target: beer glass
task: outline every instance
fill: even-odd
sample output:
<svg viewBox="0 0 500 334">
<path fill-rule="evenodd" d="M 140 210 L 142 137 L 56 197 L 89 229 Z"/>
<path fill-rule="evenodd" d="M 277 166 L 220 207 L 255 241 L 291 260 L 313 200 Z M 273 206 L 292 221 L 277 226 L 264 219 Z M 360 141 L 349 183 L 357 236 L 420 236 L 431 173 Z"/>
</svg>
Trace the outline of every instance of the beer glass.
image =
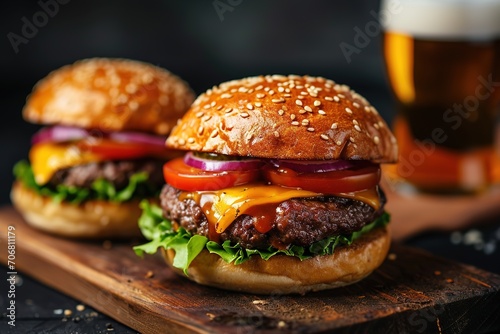
<svg viewBox="0 0 500 334">
<path fill-rule="evenodd" d="M 497 145 L 500 93 L 500 0 L 382 0 L 381 9 L 390 14 L 382 17 L 384 30 L 383 47 L 387 76 L 396 101 L 397 113 L 392 126 L 400 148 L 400 158 L 398 164 L 387 168 L 385 172 L 389 179 L 408 185 L 417 190 L 440 193 L 477 192 L 487 189 L 500 180 L 500 156 Z"/>
</svg>

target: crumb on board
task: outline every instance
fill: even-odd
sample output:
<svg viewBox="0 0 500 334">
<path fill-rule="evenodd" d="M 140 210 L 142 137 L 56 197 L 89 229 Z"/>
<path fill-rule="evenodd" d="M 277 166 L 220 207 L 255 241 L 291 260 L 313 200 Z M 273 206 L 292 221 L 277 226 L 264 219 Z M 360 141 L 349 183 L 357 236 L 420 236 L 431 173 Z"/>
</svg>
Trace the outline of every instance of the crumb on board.
<svg viewBox="0 0 500 334">
<path fill-rule="evenodd" d="M 434 275 L 438 276 L 441 275 L 441 271 L 437 270 L 435 272 L 434 270 Z"/>
<path fill-rule="evenodd" d="M 69 309 L 65 309 L 64 312 L 64 316 L 70 316 L 72 315 L 72 311 Z"/>
<path fill-rule="evenodd" d="M 397 259 L 397 255 L 395 253 L 392 253 L 388 254 L 388 259 L 392 261 L 396 260 Z"/>
<path fill-rule="evenodd" d="M 455 281 L 451 278 L 447 278 L 446 281 L 448 283 L 452 283 Z"/>
<path fill-rule="evenodd" d="M 148 278 L 152 278 L 154 276 L 154 272 L 150 270 L 145 274 L 145 276 L 143 277 Z"/>
<path fill-rule="evenodd" d="M 206 313 L 207 317 L 211 320 L 212 320 L 217 316 L 212 313 Z"/>
<path fill-rule="evenodd" d="M 253 302 L 251 302 L 255 305 L 265 305 L 269 303 L 265 300 L 253 300 Z"/>
<path fill-rule="evenodd" d="M 79 304 L 76 306 L 76 310 L 80 312 L 84 311 L 85 310 L 85 306 L 81 304 Z"/>
</svg>

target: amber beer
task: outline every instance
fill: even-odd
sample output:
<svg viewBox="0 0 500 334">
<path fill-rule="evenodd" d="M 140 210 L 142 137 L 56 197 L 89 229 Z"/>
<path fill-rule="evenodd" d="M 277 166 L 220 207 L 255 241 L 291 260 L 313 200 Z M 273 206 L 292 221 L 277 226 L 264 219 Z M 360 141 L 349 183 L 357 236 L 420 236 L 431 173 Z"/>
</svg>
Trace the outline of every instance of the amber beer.
<svg viewBox="0 0 500 334">
<path fill-rule="evenodd" d="M 400 0 L 401 11 L 384 22 L 383 48 L 388 78 L 397 102 L 397 114 L 393 124 L 400 150 L 400 162 L 386 171 L 393 180 L 404 180 L 421 190 L 437 192 L 474 192 L 486 189 L 492 184 L 500 180 L 500 155 L 495 144 L 495 138 L 498 128 L 500 93 L 500 2 L 486 1 L 469 2 L 467 7 L 463 6 L 466 1 L 455 2 L 432 0 Z M 381 6 L 387 6 L 387 0 Z"/>
</svg>

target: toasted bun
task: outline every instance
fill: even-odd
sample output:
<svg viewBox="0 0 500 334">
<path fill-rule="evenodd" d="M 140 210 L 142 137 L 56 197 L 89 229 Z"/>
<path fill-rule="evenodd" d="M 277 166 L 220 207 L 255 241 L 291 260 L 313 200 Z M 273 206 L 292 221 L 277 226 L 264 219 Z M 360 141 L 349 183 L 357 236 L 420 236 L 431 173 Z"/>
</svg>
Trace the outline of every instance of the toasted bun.
<svg viewBox="0 0 500 334">
<path fill-rule="evenodd" d="M 138 226 L 137 221 L 141 214 L 138 201 L 134 201 L 122 203 L 114 203 L 102 201 L 87 201 L 79 205 L 75 205 L 63 202 L 57 202 L 50 198 L 42 196 L 16 181 L 12 189 L 11 198 L 14 205 L 29 224 L 41 230 L 54 234 L 67 237 L 100 239 L 105 238 L 128 238 L 141 235 Z"/>
<path fill-rule="evenodd" d="M 64 125 L 98 129 L 105 131 L 144 131 L 163 135 L 168 134 L 178 119 L 182 116 L 194 99 L 193 93 L 187 84 L 178 77 L 163 69 L 142 62 L 120 59 L 95 58 L 80 61 L 56 70 L 37 83 L 27 101 L 23 113 L 26 120 L 37 123 Z"/>
<path fill-rule="evenodd" d="M 280 255 L 273 256 L 266 261 L 257 256 L 239 265 L 225 262 L 222 258 L 205 250 L 193 260 L 188 270 L 188 278 L 200 284 L 230 290 L 261 294 L 284 294 L 297 293 L 302 294 L 308 292 L 336 288 L 354 283 L 366 277 L 382 264 L 388 252 L 390 244 L 390 237 L 386 228 L 378 228 L 362 237 L 349 246 L 336 248 L 333 255 L 318 256 L 302 261 L 295 257 Z M 182 271 L 172 266 L 175 251 L 170 249 L 162 252 L 166 261 L 179 274 L 184 275 Z"/>
<path fill-rule="evenodd" d="M 230 155 L 285 159 L 323 159 L 370 160 L 376 162 L 395 162 L 397 158 L 397 149 L 396 140 L 375 108 L 364 98 L 347 87 L 322 78 L 304 76 L 273 76 L 254 77 L 227 82 L 211 89 L 199 96 L 190 109 L 174 129 L 167 141 L 167 146 L 178 149 L 211 152 Z"/>
</svg>

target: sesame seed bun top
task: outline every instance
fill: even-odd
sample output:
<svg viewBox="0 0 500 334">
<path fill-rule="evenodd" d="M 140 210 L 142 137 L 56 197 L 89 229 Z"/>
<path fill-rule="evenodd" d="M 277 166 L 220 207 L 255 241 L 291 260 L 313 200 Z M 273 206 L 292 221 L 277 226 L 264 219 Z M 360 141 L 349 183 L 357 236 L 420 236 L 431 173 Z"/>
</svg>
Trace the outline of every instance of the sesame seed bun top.
<svg viewBox="0 0 500 334">
<path fill-rule="evenodd" d="M 208 90 L 199 96 L 185 115 L 178 123 L 167 140 L 167 146 L 172 148 L 232 155 L 268 158 L 316 160 L 342 159 L 349 160 L 369 160 L 382 163 L 396 162 L 397 158 L 397 147 L 396 140 L 385 122 L 372 105 L 364 98 L 348 87 L 320 77 L 272 75 L 246 78 L 227 82 Z"/>
<path fill-rule="evenodd" d="M 24 118 L 30 122 L 46 124 L 56 124 L 112 131 L 141 131 L 165 135 L 169 133 L 176 122 L 186 111 L 194 99 L 194 94 L 186 83 L 168 71 L 149 64 L 131 60 L 119 59 L 94 58 L 79 61 L 56 70 L 37 83 L 29 97 L 23 111 Z"/>
</svg>

